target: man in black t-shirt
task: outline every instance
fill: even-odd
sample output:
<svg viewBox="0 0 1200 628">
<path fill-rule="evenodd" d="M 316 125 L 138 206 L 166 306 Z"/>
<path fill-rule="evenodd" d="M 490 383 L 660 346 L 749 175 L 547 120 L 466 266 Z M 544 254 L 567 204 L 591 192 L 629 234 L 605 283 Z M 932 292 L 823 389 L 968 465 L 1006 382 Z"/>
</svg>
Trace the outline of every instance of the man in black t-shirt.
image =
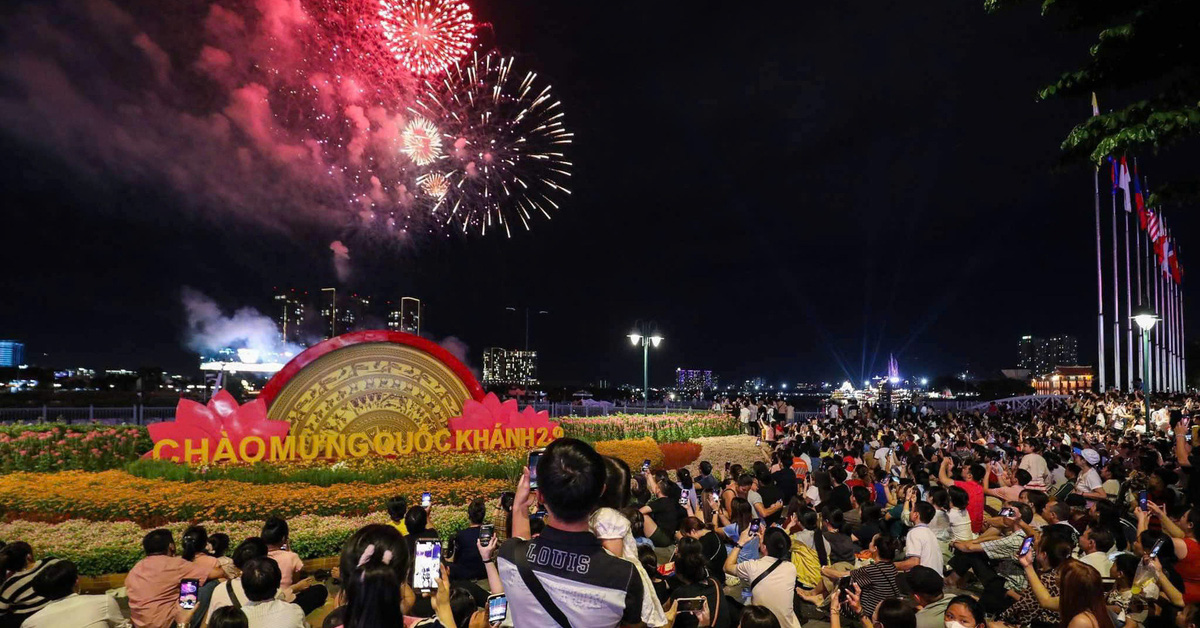
<svg viewBox="0 0 1200 628">
<path fill-rule="evenodd" d="M 506 594 L 513 625 L 576 628 L 610 628 L 639 625 L 644 592 L 641 579 L 632 563 L 607 553 L 598 539 L 589 531 L 588 519 L 605 484 L 605 466 L 602 457 L 584 442 L 574 439 L 558 439 L 547 448 L 537 466 L 538 490 L 530 493 L 528 468 L 521 478 L 514 500 L 514 535 L 499 548 L 497 567 Z M 546 505 L 545 529 L 536 539 L 528 540 L 528 512 L 538 500 Z"/>
</svg>

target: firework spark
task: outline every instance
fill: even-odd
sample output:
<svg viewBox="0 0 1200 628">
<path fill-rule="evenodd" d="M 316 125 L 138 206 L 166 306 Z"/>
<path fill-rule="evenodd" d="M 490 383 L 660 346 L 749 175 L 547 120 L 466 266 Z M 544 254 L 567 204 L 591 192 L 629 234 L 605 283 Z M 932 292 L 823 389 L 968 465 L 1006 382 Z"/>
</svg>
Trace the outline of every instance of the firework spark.
<svg viewBox="0 0 1200 628">
<path fill-rule="evenodd" d="M 440 73 L 469 52 L 475 36 L 469 5 L 459 0 L 380 0 L 380 23 L 390 51 L 396 60 L 413 73 L 426 76 Z"/>
<path fill-rule="evenodd" d="M 432 210 L 445 221 L 460 224 L 463 230 L 474 228 L 484 235 L 489 227 L 501 227 L 511 236 L 511 224 L 518 220 L 528 231 L 533 215 L 539 213 L 550 219 L 550 211 L 559 207 L 557 199 L 571 192 L 565 187 L 572 165 L 562 153 L 574 136 L 565 129 L 560 102 L 552 98 L 550 86 L 535 87 L 536 75 L 530 72 L 514 80 L 512 59 L 488 53 L 448 67 L 445 79 L 435 84 L 426 80 L 426 93 L 418 98 L 412 112 L 434 120 L 452 146 L 438 167 L 451 169 L 445 174 L 450 187 Z"/>
<path fill-rule="evenodd" d="M 449 180 L 441 173 L 434 172 L 423 175 L 418 178 L 418 183 L 426 194 L 435 199 L 440 200 L 445 196 L 449 189 Z"/>
<path fill-rule="evenodd" d="M 436 126 L 424 118 L 418 117 L 410 121 L 402 132 L 402 151 L 411 158 L 413 162 L 419 166 L 429 165 L 441 157 L 441 148 L 442 140 L 440 132 Z"/>
</svg>

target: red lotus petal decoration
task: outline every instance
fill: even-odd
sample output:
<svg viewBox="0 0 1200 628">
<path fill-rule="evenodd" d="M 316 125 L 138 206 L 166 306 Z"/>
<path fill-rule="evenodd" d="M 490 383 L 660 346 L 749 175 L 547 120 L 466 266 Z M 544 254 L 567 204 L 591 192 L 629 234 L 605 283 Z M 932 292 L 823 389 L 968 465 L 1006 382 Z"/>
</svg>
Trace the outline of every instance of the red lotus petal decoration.
<svg viewBox="0 0 1200 628">
<path fill-rule="evenodd" d="M 233 447 L 234 454 L 240 460 L 240 444 L 246 437 L 257 436 L 267 445 L 272 436 L 285 437 L 290 429 L 289 422 L 268 420 L 265 401 L 256 400 L 241 406 L 227 391 L 221 390 L 205 405 L 181 398 L 177 404 L 175 421 L 152 424 L 147 428 L 152 440 L 157 444 L 160 440 L 169 439 L 179 443 L 178 447 L 166 446 L 160 450 L 160 457 L 166 459 L 183 459 L 183 443 L 187 440 L 197 441 L 208 439 L 210 454 L 215 451 L 222 437 L 228 438 Z M 258 454 L 258 444 L 252 444 L 247 447 L 247 454 Z M 152 457 L 152 452 L 148 452 L 144 457 Z"/>
<path fill-rule="evenodd" d="M 464 405 L 462 417 L 450 418 L 449 426 L 452 433 L 463 431 L 503 429 L 530 429 L 545 428 L 551 431 L 559 425 L 551 421 L 547 411 L 537 412 L 530 406 L 526 406 L 523 411 L 519 411 L 517 401 L 512 399 L 501 402 L 494 393 L 488 393 L 481 401 L 467 400 Z"/>
</svg>

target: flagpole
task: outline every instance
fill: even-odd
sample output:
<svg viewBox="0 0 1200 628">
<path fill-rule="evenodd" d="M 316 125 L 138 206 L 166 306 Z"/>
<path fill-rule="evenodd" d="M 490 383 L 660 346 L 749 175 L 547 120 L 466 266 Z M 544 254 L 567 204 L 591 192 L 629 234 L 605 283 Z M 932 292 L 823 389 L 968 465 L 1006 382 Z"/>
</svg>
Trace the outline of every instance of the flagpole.
<svg viewBox="0 0 1200 628">
<path fill-rule="evenodd" d="M 1184 391 L 1187 392 L 1188 388 L 1186 377 L 1186 338 L 1184 321 L 1185 321 L 1183 305 L 1183 296 L 1182 285 L 1180 282 L 1179 308 L 1180 312 L 1180 328 L 1179 330 L 1181 342 L 1184 348 L 1183 354 L 1181 356 L 1181 366 L 1184 378 Z"/>
<path fill-rule="evenodd" d="M 1127 289 L 1125 315 L 1122 320 L 1126 331 L 1126 367 L 1127 391 L 1132 391 L 1134 376 L 1132 316 L 1131 295 L 1132 287 L 1130 261 L 1129 218 L 1130 211 L 1126 211 L 1124 218 L 1125 262 L 1125 276 Z"/>
<path fill-rule="evenodd" d="M 1099 170 L 1097 166 L 1094 171 L 1094 199 L 1096 238 L 1096 252 L 1098 291 L 1098 379 L 1099 392 L 1104 393 L 1106 389 L 1106 355 L 1104 337 L 1104 299 L 1101 226 L 1099 180 Z"/>
<path fill-rule="evenodd" d="M 1145 296 L 1142 291 L 1142 242 L 1144 229 L 1140 228 L 1135 232 L 1135 252 L 1136 270 L 1135 275 L 1136 279 L 1139 307 L 1143 307 Z M 1144 331 L 1139 327 L 1137 331 L 1137 341 L 1136 346 L 1137 358 L 1136 365 L 1138 374 L 1143 374 L 1146 372 L 1144 366 L 1143 341 Z M 1142 381 L 1142 387 L 1143 393 L 1147 388 L 1147 382 Z M 1136 170 L 1136 160 L 1135 162 L 1135 172 Z M 1139 214 L 1140 217 L 1145 214 Z"/>
<path fill-rule="evenodd" d="M 1118 252 L 1119 248 L 1117 222 L 1117 205 L 1115 188 L 1112 192 L 1112 241 L 1113 295 L 1114 308 L 1113 315 L 1113 332 L 1114 374 L 1114 388 L 1120 390 L 1122 386 L 1121 355 L 1120 312 L 1119 285 L 1119 273 Z"/>
<path fill-rule="evenodd" d="M 1166 372 L 1165 331 L 1165 325 L 1158 326 L 1158 353 L 1157 357 L 1159 366 L 1159 390 L 1168 391 Z M 1165 313 L 1165 287 L 1162 282 L 1162 274 L 1160 269 L 1161 261 L 1156 258 L 1155 274 L 1156 284 L 1156 296 L 1157 300 L 1156 311 L 1161 314 Z M 1160 212 L 1160 224 L 1164 225 L 1162 230 L 1163 238 L 1166 238 L 1165 222 Z"/>
<path fill-rule="evenodd" d="M 1179 339 L 1179 328 L 1181 324 L 1181 320 L 1179 314 L 1179 285 L 1174 282 L 1174 273 L 1172 272 L 1171 282 L 1173 294 L 1173 301 L 1172 306 L 1174 325 L 1173 334 L 1173 338 L 1175 349 L 1175 358 L 1174 363 L 1175 373 L 1176 391 L 1181 392 L 1184 390 L 1182 373 L 1180 366 L 1180 361 L 1182 353 L 1182 348 Z"/>
</svg>

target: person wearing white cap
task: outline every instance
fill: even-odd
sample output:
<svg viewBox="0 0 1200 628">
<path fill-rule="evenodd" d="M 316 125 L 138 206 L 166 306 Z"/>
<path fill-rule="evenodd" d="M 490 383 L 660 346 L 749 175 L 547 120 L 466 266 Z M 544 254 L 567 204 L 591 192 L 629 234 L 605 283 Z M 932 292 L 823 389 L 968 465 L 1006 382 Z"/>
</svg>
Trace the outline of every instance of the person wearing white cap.
<svg viewBox="0 0 1200 628">
<path fill-rule="evenodd" d="M 1094 467 L 1100 464 L 1100 456 L 1094 449 L 1088 448 L 1082 450 L 1074 456 L 1074 460 L 1081 470 L 1076 480 L 1074 493 L 1086 499 L 1089 508 L 1095 500 L 1105 500 L 1107 496 L 1103 489 L 1103 483 L 1101 477 Z"/>
</svg>

